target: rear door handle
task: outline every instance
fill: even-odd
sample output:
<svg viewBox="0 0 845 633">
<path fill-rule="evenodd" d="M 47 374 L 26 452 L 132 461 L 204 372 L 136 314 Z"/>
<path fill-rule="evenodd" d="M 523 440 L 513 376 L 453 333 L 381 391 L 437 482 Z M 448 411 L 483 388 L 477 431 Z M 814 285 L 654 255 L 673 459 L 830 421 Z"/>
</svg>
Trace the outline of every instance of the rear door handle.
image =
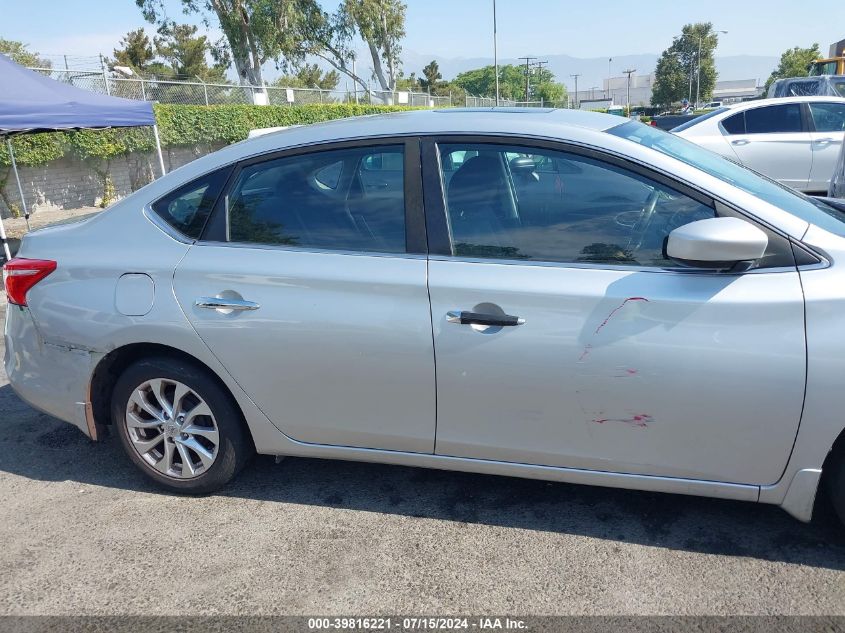
<svg viewBox="0 0 845 633">
<path fill-rule="evenodd" d="M 447 322 L 465 325 L 505 326 L 518 326 L 525 323 L 525 319 L 516 316 L 506 315 L 497 315 L 477 313 L 468 311 L 449 311 L 447 314 Z"/>
<path fill-rule="evenodd" d="M 731 144 L 737 146 L 742 146 L 746 145 L 750 143 L 750 141 L 746 139 L 739 139 L 731 141 Z"/>
<path fill-rule="evenodd" d="M 207 309 L 241 311 L 251 311 L 259 309 L 260 305 L 254 302 L 236 299 L 230 299 L 215 297 L 201 297 L 195 300 L 195 307 Z"/>
</svg>

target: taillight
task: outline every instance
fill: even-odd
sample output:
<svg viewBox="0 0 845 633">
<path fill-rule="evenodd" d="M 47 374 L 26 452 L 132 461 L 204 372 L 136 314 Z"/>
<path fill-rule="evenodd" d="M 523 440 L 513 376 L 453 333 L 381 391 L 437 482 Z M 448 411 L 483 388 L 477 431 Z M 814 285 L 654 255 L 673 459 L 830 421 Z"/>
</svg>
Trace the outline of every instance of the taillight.
<svg viewBox="0 0 845 633">
<path fill-rule="evenodd" d="M 14 258 L 3 265 L 3 279 L 8 301 L 10 303 L 22 306 L 27 306 L 26 295 L 31 288 L 54 271 L 57 266 L 57 262 L 50 260 Z"/>
</svg>

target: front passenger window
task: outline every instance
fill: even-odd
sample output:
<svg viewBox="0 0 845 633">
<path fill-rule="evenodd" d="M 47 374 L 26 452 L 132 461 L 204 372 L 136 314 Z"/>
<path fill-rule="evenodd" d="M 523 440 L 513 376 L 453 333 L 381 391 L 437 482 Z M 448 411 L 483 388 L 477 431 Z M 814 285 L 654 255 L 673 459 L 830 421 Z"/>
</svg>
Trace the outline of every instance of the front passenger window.
<svg viewBox="0 0 845 633">
<path fill-rule="evenodd" d="M 679 192 L 626 169 L 584 156 L 550 150 L 497 145 L 442 144 L 440 148 L 441 163 L 453 166 L 452 155 L 474 154 L 449 176 L 442 173 L 453 254 L 459 257 L 532 261 L 666 267 L 675 265 L 663 253 L 664 242 L 670 231 L 687 223 L 716 216 L 714 209 Z"/>
</svg>

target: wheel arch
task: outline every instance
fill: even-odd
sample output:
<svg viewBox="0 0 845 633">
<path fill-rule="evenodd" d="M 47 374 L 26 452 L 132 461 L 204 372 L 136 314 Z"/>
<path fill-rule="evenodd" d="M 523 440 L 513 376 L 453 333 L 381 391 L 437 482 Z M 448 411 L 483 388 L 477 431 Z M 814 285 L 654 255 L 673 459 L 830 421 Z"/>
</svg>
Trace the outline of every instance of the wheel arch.
<svg viewBox="0 0 845 633">
<path fill-rule="evenodd" d="M 188 352 L 165 344 L 145 342 L 137 342 L 124 345 L 108 352 L 97 364 L 92 374 L 89 387 L 89 397 L 93 419 L 99 431 L 104 430 L 112 425 L 111 414 L 111 398 L 116 381 L 126 368 L 142 358 L 161 357 L 174 359 L 194 365 L 206 371 L 219 386 L 239 412 L 251 438 L 252 433 L 245 419 L 245 412 L 235 396 L 218 373 L 205 363 Z"/>
</svg>

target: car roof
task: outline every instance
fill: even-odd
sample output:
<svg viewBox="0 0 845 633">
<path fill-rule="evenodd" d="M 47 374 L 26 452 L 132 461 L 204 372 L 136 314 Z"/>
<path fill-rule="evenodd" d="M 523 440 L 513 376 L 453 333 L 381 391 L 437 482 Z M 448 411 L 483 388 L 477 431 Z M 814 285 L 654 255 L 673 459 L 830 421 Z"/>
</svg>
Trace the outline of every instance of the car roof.
<svg viewBox="0 0 845 633">
<path fill-rule="evenodd" d="M 600 132 L 616 126 L 628 120 L 617 116 L 587 111 L 546 108 L 454 108 L 431 110 L 415 110 L 359 116 L 293 127 L 282 131 L 269 133 L 230 146 L 243 153 L 256 153 L 320 142 L 396 136 L 444 134 L 513 134 L 567 138 L 566 130 L 585 130 Z"/>
<path fill-rule="evenodd" d="M 775 104 L 822 102 L 838 102 L 845 103 L 845 98 L 830 95 L 828 96 L 792 96 L 754 100 L 728 105 L 724 107 L 734 110 L 739 110 L 752 108 Z"/>
</svg>

